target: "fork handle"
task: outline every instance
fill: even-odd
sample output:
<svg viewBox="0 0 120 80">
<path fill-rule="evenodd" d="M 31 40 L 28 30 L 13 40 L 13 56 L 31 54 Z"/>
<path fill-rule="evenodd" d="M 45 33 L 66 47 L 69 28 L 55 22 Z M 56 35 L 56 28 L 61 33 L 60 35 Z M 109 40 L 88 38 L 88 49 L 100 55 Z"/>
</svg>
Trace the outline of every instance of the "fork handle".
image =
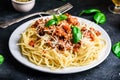
<svg viewBox="0 0 120 80">
<path fill-rule="evenodd" d="M 26 15 L 26 16 L 14 19 L 13 19 L 9 21 L 0 22 L 0 28 L 6 28 L 11 25 L 19 22 L 23 20 L 37 15 L 44 14 L 50 14 L 46 12 L 36 12 L 38 13 L 29 14 L 31 15 Z"/>
<path fill-rule="evenodd" d="M 45 12 L 37 12 L 23 17 L 15 19 L 13 19 L 10 21 L 8 21 L 0 22 L 0 28 L 5 28 L 11 25 L 21 21 L 28 18 L 38 15 L 43 14 L 56 14 L 57 12 L 57 14 L 66 12 L 66 11 L 70 10 L 73 6 L 69 3 L 66 4 L 60 7 L 50 10 L 49 10 Z"/>
</svg>

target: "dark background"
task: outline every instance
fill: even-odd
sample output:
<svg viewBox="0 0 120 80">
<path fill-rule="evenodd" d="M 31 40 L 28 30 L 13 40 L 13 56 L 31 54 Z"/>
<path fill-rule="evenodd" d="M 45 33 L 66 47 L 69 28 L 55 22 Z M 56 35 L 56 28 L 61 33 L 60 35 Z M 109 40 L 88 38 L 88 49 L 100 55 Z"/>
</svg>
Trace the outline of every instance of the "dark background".
<svg viewBox="0 0 120 80">
<path fill-rule="evenodd" d="M 96 67 L 86 71 L 72 74 L 66 74 L 62 75 L 58 74 L 51 74 L 38 71 L 34 70 L 23 65 L 14 59 L 9 50 L 8 45 L 9 38 L 11 34 L 17 27 L 23 23 L 29 19 L 27 19 L 22 21 L 7 28 L 3 29 L 0 28 L 0 54 L 2 54 L 5 58 L 4 64 L 0 65 L 0 80 L 120 80 L 120 59 L 118 59 L 111 51 L 110 54 L 106 59 L 106 60 Z M 67 12 L 75 16 L 78 16 L 82 9 L 96 8 L 99 9 L 106 15 L 107 19 L 106 23 L 104 24 L 99 24 L 101 27 L 105 29 L 105 30 L 109 35 L 111 39 L 112 43 L 112 45 L 117 42 L 120 41 L 120 15 L 113 14 L 108 11 L 108 6 L 112 4 L 113 3 L 109 0 L 68 0 L 65 2 L 64 2 L 60 0 L 36 0 L 36 3 L 34 7 L 31 11 L 26 13 L 22 13 L 15 11 L 13 7 L 12 8 L 11 0 L 0 0 L 0 21 L 4 21 L 9 20 L 20 17 L 36 12 L 40 11 L 44 11 L 58 7 L 68 2 L 70 2 L 74 7 L 69 11 Z M 84 15 L 80 17 L 82 17 L 90 20 L 93 21 L 93 15 Z"/>
</svg>

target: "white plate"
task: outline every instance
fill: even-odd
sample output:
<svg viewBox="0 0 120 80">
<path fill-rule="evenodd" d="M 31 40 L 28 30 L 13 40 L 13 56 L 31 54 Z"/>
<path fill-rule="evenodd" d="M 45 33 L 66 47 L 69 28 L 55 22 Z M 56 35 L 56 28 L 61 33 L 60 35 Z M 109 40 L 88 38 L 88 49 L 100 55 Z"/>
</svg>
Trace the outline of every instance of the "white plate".
<svg viewBox="0 0 120 80">
<path fill-rule="evenodd" d="M 90 64 L 85 66 L 75 67 L 71 67 L 63 69 L 57 70 L 54 71 L 49 69 L 50 68 L 42 67 L 38 66 L 34 64 L 29 61 L 28 60 L 28 59 L 21 55 L 21 53 L 19 49 L 19 46 L 17 44 L 22 32 L 34 21 L 37 19 L 35 19 L 31 20 L 27 22 L 26 22 L 20 26 L 14 31 L 10 37 L 9 42 L 9 48 L 11 52 L 11 53 L 16 60 L 18 60 L 18 61 L 26 66 L 27 66 L 36 70 L 50 73 L 65 74 L 72 73 L 81 72 L 92 68 L 98 65 L 104 61 L 106 59 L 110 52 L 111 48 L 111 41 L 108 35 L 103 28 L 102 28 L 98 25 L 93 22 L 90 21 L 82 18 L 77 17 L 80 22 L 83 22 L 87 24 L 88 25 L 92 26 L 96 29 L 100 31 L 102 34 L 101 38 L 102 37 L 106 40 L 106 44 L 107 44 L 105 48 L 102 51 L 99 56 L 99 58 Z"/>
</svg>

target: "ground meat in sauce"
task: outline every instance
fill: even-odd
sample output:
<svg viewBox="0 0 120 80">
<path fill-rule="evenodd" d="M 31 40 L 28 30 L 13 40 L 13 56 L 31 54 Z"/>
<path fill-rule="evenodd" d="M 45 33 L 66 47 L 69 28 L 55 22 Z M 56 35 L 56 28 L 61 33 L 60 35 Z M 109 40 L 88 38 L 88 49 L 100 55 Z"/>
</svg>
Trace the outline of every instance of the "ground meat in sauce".
<svg viewBox="0 0 120 80">
<path fill-rule="evenodd" d="M 33 26 L 31 27 L 36 28 L 37 28 L 38 32 L 38 33 L 40 36 L 44 36 L 46 34 L 50 35 L 54 38 L 56 38 L 57 36 L 58 42 L 55 44 L 51 43 L 55 40 L 51 38 L 50 40 L 46 42 L 46 45 L 51 47 L 54 48 L 56 47 L 57 49 L 62 50 L 62 51 L 66 49 L 66 50 L 70 50 L 72 45 L 73 49 L 74 50 L 72 51 L 77 52 L 81 45 L 81 42 L 76 43 L 78 44 L 73 44 L 72 39 L 71 41 L 72 37 L 72 30 L 70 25 L 77 25 L 79 28 L 80 23 L 78 22 L 77 18 L 73 18 L 71 15 L 67 14 L 65 14 L 68 18 L 68 19 L 63 21 L 64 23 L 64 24 L 61 22 L 56 25 L 51 26 L 49 27 L 45 27 L 46 26 L 44 25 L 45 26 L 43 28 L 43 25 L 41 25 L 39 24 L 45 24 L 46 23 L 47 20 L 48 22 L 48 19 L 45 20 L 41 19 L 37 20 Z M 92 40 L 94 40 L 93 37 L 95 36 L 90 33 L 92 32 L 87 32 L 89 33 L 85 34 L 85 36 L 90 36 Z M 91 28 L 91 30 L 93 30 L 96 34 L 97 35 L 99 36 L 100 34 L 100 32 L 95 30 Z M 81 30 L 81 32 L 85 32 L 87 30 L 86 27 L 83 27 Z"/>
</svg>

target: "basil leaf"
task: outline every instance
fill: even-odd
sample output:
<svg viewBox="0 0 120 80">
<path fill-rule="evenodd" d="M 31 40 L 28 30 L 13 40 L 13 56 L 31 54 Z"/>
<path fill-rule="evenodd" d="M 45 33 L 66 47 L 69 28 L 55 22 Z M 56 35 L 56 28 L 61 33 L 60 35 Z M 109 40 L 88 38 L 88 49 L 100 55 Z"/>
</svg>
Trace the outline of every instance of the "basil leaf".
<svg viewBox="0 0 120 80">
<path fill-rule="evenodd" d="M 59 15 L 58 17 L 59 21 L 66 20 L 67 18 L 67 16 L 65 15 Z"/>
<path fill-rule="evenodd" d="M 82 37 L 82 34 L 80 30 L 77 26 L 72 26 L 72 30 L 73 38 L 73 43 L 75 43 L 75 44 L 79 42 Z"/>
<path fill-rule="evenodd" d="M 51 26 L 57 24 L 58 24 L 59 21 L 66 20 L 67 18 L 67 16 L 63 14 L 58 16 L 54 15 L 53 14 L 53 19 L 49 20 L 45 25 L 46 27 Z"/>
<path fill-rule="evenodd" d="M 1 54 L 0 56 L 0 64 L 1 64 L 4 62 L 4 58 Z"/>
<path fill-rule="evenodd" d="M 112 47 L 112 50 L 115 55 L 119 58 L 120 58 L 120 42 L 115 43 Z"/>
<path fill-rule="evenodd" d="M 56 20 L 52 19 L 48 21 L 45 26 L 47 26 L 45 27 L 51 26 L 57 23 Z"/>
<path fill-rule="evenodd" d="M 97 24 L 99 23 L 102 24 L 106 22 L 106 16 L 102 13 L 98 12 L 100 13 L 96 13 L 94 16 L 94 19 Z"/>
<path fill-rule="evenodd" d="M 85 14 L 89 14 L 93 13 L 102 12 L 98 9 L 88 9 L 86 10 L 82 10 L 80 14 L 78 15 L 80 16 L 85 13 Z"/>
<path fill-rule="evenodd" d="M 58 20 L 56 15 L 53 15 L 53 18 L 56 22 Z"/>
</svg>

